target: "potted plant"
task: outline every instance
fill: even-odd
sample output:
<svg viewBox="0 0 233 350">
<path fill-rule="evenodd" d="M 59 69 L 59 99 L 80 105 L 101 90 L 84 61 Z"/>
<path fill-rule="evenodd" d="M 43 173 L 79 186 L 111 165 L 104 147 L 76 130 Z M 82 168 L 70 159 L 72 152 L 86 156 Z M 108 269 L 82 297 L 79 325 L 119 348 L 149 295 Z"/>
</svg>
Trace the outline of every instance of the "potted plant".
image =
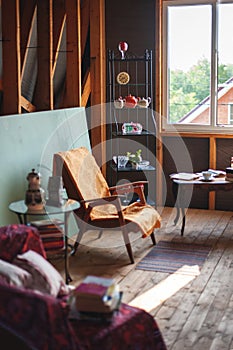
<svg viewBox="0 0 233 350">
<path fill-rule="evenodd" d="M 138 167 L 138 163 L 142 161 L 142 157 L 141 155 L 142 151 L 143 150 L 139 149 L 133 154 L 131 152 L 127 152 L 127 154 L 126 154 L 129 159 L 129 161 L 132 167 L 136 168 Z"/>
</svg>

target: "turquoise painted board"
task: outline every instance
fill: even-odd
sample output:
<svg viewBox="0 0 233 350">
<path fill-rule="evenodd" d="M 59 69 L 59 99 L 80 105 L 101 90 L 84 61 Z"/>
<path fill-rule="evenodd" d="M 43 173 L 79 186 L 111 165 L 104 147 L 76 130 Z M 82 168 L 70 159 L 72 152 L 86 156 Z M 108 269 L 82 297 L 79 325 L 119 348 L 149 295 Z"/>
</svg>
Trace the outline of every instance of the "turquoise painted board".
<svg viewBox="0 0 233 350">
<path fill-rule="evenodd" d="M 42 177 L 41 183 L 41 187 L 47 190 L 48 179 L 52 172 L 52 166 L 53 154 L 60 151 L 65 151 L 69 149 L 84 146 L 91 150 L 87 125 L 86 118 L 85 108 L 71 108 L 51 111 L 37 112 L 29 114 L 15 115 L 0 117 L 0 162 L 1 166 L 0 177 L 0 226 L 18 222 L 15 214 L 10 212 L 8 208 L 9 204 L 14 201 L 20 200 L 25 198 L 25 193 L 28 187 L 27 174 L 34 168 L 41 173 Z"/>
</svg>

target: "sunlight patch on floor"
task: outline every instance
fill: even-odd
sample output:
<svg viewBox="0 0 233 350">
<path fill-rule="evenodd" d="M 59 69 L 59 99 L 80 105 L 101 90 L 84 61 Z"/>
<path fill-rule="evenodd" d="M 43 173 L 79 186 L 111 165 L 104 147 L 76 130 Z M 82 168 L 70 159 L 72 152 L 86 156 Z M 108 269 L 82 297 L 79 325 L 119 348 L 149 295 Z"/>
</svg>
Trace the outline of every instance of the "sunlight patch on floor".
<svg viewBox="0 0 233 350">
<path fill-rule="evenodd" d="M 188 275 L 180 274 L 178 269 L 177 272 L 170 275 L 165 279 L 147 291 L 133 299 L 129 304 L 129 305 L 141 308 L 149 312 L 158 306 L 169 298 L 186 285 L 193 280 L 197 276 L 192 275 Z"/>
</svg>

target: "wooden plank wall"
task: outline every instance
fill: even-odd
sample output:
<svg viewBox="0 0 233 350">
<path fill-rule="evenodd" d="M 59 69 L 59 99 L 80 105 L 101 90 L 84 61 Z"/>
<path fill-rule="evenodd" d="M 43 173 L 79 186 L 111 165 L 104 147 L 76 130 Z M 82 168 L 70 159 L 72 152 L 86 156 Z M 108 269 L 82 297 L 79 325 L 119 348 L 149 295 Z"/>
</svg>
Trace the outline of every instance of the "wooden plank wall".
<svg viewBox="0 0 233 350">
<path fill-rule="evenodd" d="M 58 0 L 54 1 L 50 0 L 18 0 L 14 1 L 1 1 L 2 33 L 2 68 L 1 85 L 2 101 L 0 111 L 0 115 L 7 115 L 63 108 L 93 105 L 105 103 L 105 23 L 104 0 Z M 97 145 L 105 140 L 105 130 L 103 126 L 105 121 L 105 115 L 102 113 L 91 117 L 90 124 L 92 128 L 92 120 L 99 125 L 96 132 L 91 134 L 93 144 Z M 83 57 L 86 58 L 85 49 L 91 56 L 83 65 Z M 101 152 L 98 156 L 100 161 L 106 152 L 101 147 Z M 87 67 L 87 61 L 91 64 Z"/>
</svg>

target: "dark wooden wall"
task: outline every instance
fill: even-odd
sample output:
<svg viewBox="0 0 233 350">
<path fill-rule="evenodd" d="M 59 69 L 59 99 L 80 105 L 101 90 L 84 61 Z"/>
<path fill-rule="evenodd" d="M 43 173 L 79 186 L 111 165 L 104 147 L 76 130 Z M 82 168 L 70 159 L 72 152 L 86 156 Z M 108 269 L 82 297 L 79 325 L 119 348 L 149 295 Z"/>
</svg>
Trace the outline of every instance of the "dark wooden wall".
<svg viewBox="0 0 233 350">
<path fill-rule="evenodd" d="M 171 187 L 171 181 L 168 175 L 180 171 L 188 172 L 186 171 L 200 172 L 209 168 L 210 166 L 210 141 L 209 137 L 183 137 L 182 140 L 190 156 L 192 163 L 192 169 L 187 169 L 185 162 L 177 170 L 177 165 L 174 161 L 174 155 L 176 152 L 180 152 L 180 157 L 182 160 L 182 150 L 179 146 L 180 141 L 180 137 L 175 137 L 167 136 L 163 138 L 163 166 L 164 178 L 165 178 L 163 186 L 163 202 L 168 206 L 174 206 L 174 200 Z M 216 138 L 216 169 L 223 170 L 230 165 L 230 159 L 233 153 L 233 140 L 230 138 Z M 218 210 L 233 210 L 233 193 L 231 192 L 218 191 L 215 195 L 215 203 L 214 208 Z M 196 189 L 192 196 L 190 207 L 194 208 L 209 209 L 209 197 L 207 192 Z M 176 160 L 178 157 L 175 156 Z"/>
<path fill-rule="evenodd" d="M 209 142 L 208 138 L 201 138 L 203 139 L 195 138 L 182 138 L 178 137 L 163 137 L 163 169 L 165 180 L 163 186 L 163 192 L 164 196 L 163 201 L 167 206 L 174 206 L 174 199 L 172 193 L 172 183 L 169 176 L 170 174 L 178 172 L 200 172 L 209 168 Z M 207 192 L 195 190 L 191 200 L 190 207 L 197 208 L 201 208 L 208 209 L 208 196 Z M 191 162 L 189 169 L 188 170 L 187 165 L 189 159 L 186 158 L 190 156 Z"/>
<path fill-rule="evenodd" d="M 121 41 L 125 41 L 128 43 L 130 51 L 138 55 L 143 55 L 145 49 L 152 49 L 155 54 L 155 0 L 149 0 L 146 1 L 142 0 L 129 1 L 121 0 L 108 0 L 106 3 L 106 47 L 109 49 L 118 51 L 118 43 Z"/>
<path fill-rule="evenodd" d="M 220 169 L 225 169 L 225 168 L 230 166 L 230 160 L 232 155 L 233 157 L 233 139 L 225 139 L 219 138 L 221 139 L 217 139 L 216 146 L 216 160 L 217 168 Z M 231 192 L 222 192 L 222 191 L 216 193 L 216 209 L 223 210 L 233 210 L 233 193 Z"/>
</svg>

